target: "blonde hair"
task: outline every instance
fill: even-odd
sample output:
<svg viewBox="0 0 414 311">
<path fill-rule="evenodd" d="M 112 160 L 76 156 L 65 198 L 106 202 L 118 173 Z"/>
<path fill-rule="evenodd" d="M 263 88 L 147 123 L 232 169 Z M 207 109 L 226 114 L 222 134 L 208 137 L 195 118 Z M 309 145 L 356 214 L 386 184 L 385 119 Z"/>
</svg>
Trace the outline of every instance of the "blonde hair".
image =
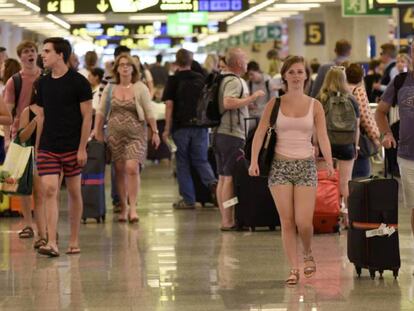
<svg viewBox="0 0 414 311">
<path fill-rule="evenodd" d="M 332 66 L 329 70 L 326 75 L 321 89 L 318 95 L 318 97 L 322 103 L 326 101 L 333 93 L 340 93 L 344 95 L 349 93 L 347 86 L 345 67 L 341 66 Z"/>
<path fill-rule="evenodd" d="M 413 66 L 412 68 L 412 61 L 408 54 L 403 53 L 399 53 L 401 54 L 398 54 L 396 60 L 399 61 L 397 60 L 401 59 L 407 64 L 408 70 L 412 70 Z"/>
<path fill-rule="evenodd" d="M 205 60 L 203 65 L 204 69 L 206 69 L 207 72 L 210 73 L 213 71 L 218 69 L 219 58 L 218 57 L 216 54 L 208 54 Z"/>
</svg>

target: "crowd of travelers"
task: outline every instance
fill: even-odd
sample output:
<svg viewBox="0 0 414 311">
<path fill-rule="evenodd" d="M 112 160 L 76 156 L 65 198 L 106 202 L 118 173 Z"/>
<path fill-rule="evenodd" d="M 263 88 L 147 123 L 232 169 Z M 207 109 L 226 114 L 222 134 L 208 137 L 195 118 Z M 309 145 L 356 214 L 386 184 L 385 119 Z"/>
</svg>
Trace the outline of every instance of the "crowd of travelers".
<svg viewBox="0 0 414 311">
<path fill-rule="evenodd" d="M 34 247 L 39 253 L 51 257 L 59 256 L 58 240 L 59 194 L 63 178 L 67 189 L 70 215 L 70 238 L 66 254 L 80 254 L 79 230 L 82 212 L 81 177 L 82 167 L 87 163 L 87 143 L 90 138 L 106 143 L 111 155 L 111 190 L 112 202 L 119 222 L 134 224 L 140 221 L 137 209 L 141 173 L 149 151 L 165 148 L 167 161 L 171 158 L 169 145 L 174 142 L 178 187 L 181 198 L 172 204 L 174 209 L 195 209 L 197 201 L 192 171 L 196 172 L 213 197 L 221 214 L 221 231 L 236 231 L 235 204 L 228 204 L 234 197 L 234 175 L 236 160 L 243 155 L 247 133 L 255 129 L 249 171 L 250 176 L 260 176 L 259 155 L 274 109 L 279 111 L 276 122 L 272 125 L 278 137 L 267 182 L 280 215 L 283 245 L 291 268 L 286 284 L 293 285 L 299 281 L 297 238 L 303 245 L 304 277 L 312 277 L 317 269 L 312 252 L 313 218 L 317 184 L 316 158 L 323 158 L 329 175 L 334 175 L 334 161 L 339 172 L 343 227 L 347 226 L 347 199 L 349 195 L 348 182 L 355 177 L 371 176 L 370 154 L 362 153 L 361 142 L 367 138 L 376 148 L 386 147 L 390 172 L 401 177 L 405 205 L 414 209 L 414 139 L 412 134 L 414 83 L 412 60 L 414 49 L 399 52 L 391 42 L 381 45 L 380 58 L 371 60 L 367 68 L 352 60 L 352 47 L 346 39 L 337 41 L 335 47 L 336 58 L 322 66 L 316 60 L 308 61 L 301 56 L 290 55 L 281 60 L 276 50 L 268 51 L 269 70 L 263 70 L 255 60 L 248 61 L 246 53 L 240 48 L 230 48 L 225 55 L 208 54 L 202 66 L 194 60 L 193 53 L 185 49 L 177 50 L 175 62 L 162 65 L 161 53 L 152 65 L 145 64 L 125 46 L 116 47 L 113 61 L 105 63 L 104 69 L 98 68 L 99 58 L 95 51 L 88 51 L 84 57 L 84 67 L 79 70 L 79 61 L 67 40 L 58 37 L 45 39 L 40 55 L 36 42 L 24 41 L 17 48 L 18 60 L 7 58 L 5 49 L 0 49 L 1 78 L 3 82 L 0 100 L 0 122 L 3 126 L 2 157 L 15 137 L 35 147 L 34 187 L 33 185 L 35 226 L 32 217 L 32 200 L 30 196 L 22 196 L 23 229 L 19 233 L 19 238 L 35 238 Z M 198 102 L 212 76 L 221 77 L 216 94 L 220 120 L 216 127 L 210 128 L 196 124 Z M 347 134 L 340 135 L 331 129 L 335 122 L 326 109 L 339 102 L 343 104 Z M 212 167 L 208 157 L 210 146 L 214 152 L 216 167 Z M 374 116 L 370 103 L 379 103 Z M 163 117 L 156 117 L 156 111 L 160 106 Z M 414 211 L 411 220 L 414 233 Z"/>
</svg>

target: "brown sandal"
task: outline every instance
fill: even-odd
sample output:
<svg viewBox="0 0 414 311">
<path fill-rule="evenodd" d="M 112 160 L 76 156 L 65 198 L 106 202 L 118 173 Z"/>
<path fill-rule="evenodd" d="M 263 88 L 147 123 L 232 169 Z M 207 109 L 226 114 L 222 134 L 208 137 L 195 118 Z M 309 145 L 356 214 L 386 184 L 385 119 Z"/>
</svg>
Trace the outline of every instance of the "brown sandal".
<svg viewBox="0 0 414 311">
<path fill-rule="evenodd" d="M 34 233 L 33 229 L 29 226 L 27 226 L 21 230 L 18 234 L 20 239 L 34 238 Z"/>
<path fill-rule="evenodd" d="M 285 284 L 289 286 L 296 285 L 299 281 L 299 269 L 291 269 L 290 272 L 288 279 L 286 279 Z"/>
<path fill-rule="evenodd" d="M 316 265 L 313 257 L 310 252 L 309 254 L 304 256 L 304 266 L 305 264 L 304 271 L 304 275 L 306 278 L 310 278 L 311 277 L 315 274 L 316 270 Z"/>
</svg>

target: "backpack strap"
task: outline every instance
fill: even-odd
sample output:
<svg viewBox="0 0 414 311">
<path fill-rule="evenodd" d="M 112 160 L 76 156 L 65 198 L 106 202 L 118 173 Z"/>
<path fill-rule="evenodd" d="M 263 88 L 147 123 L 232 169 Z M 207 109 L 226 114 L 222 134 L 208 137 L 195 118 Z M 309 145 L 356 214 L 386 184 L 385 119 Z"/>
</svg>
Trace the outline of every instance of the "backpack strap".
<svg viewBox="0 0 414 311">
<path fill-rule="evenodd" d="M 15 104 L 12 110 L 12 115 L 13 119 L 15 117 L 17 112 L 17 108 L 19 101 L 22 88 L 22 77 L 20 73 L 20 71 L 12 76 L 12 78 L 14 86 Z"/>
<path fill-rule="evenodd" d="M 407 76 L 407 72 L 405 72 L 398 74 L 394 79 L 393 83 L 394 89 L 394 93 L 392 107 L 395 107 L 398 103 L 398 99 L 397 101 L 399 91 L 403 85 Z"/>
</svg>

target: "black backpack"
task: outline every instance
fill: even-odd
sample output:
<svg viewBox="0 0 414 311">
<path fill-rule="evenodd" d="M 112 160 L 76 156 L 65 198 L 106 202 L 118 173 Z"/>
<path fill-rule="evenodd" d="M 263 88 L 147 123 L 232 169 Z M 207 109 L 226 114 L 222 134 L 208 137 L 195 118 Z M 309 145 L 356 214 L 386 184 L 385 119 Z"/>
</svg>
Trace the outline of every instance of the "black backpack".
<svg viewBox="0 0 414 311">
<path fill-rule="evenodd" d="M 175 89 L 176 99 L 174 100 L 173 119 L 174 123 L 178 126 L 186 127 L 190 126 L 199 126 L 197 116 L 197 108 L 198 102 L 205 84 L 204 82 L 204 78 L 201 74 L 191 71 L 191 73 L 184 77 L 177 77 L 176 90 Z"/>
<path fill-rule="evenodd" d="M 219 94 L 220 86 L 224 78 L 230 76 L 239 77 L 234 74 L 221 74 L 217 72 L 213 72 L 207 76 L 204 87 L 197 103 L 197 125 L 204 127 L 216 127 L 220 125 L 222 114 L 219 108 Z"/>
<path fill-rule="evenodd" d="M 20 95 L 22 88 L 22 77 L 20 73 L 21 72 L 18 72 L 11 77 L 13 81 L 14 85 L 15 100 L 15 104 L 12 111 L 12 117 L 14 118 L 16 116 L 17 108 L 19 101 Z"/>
</svg>

